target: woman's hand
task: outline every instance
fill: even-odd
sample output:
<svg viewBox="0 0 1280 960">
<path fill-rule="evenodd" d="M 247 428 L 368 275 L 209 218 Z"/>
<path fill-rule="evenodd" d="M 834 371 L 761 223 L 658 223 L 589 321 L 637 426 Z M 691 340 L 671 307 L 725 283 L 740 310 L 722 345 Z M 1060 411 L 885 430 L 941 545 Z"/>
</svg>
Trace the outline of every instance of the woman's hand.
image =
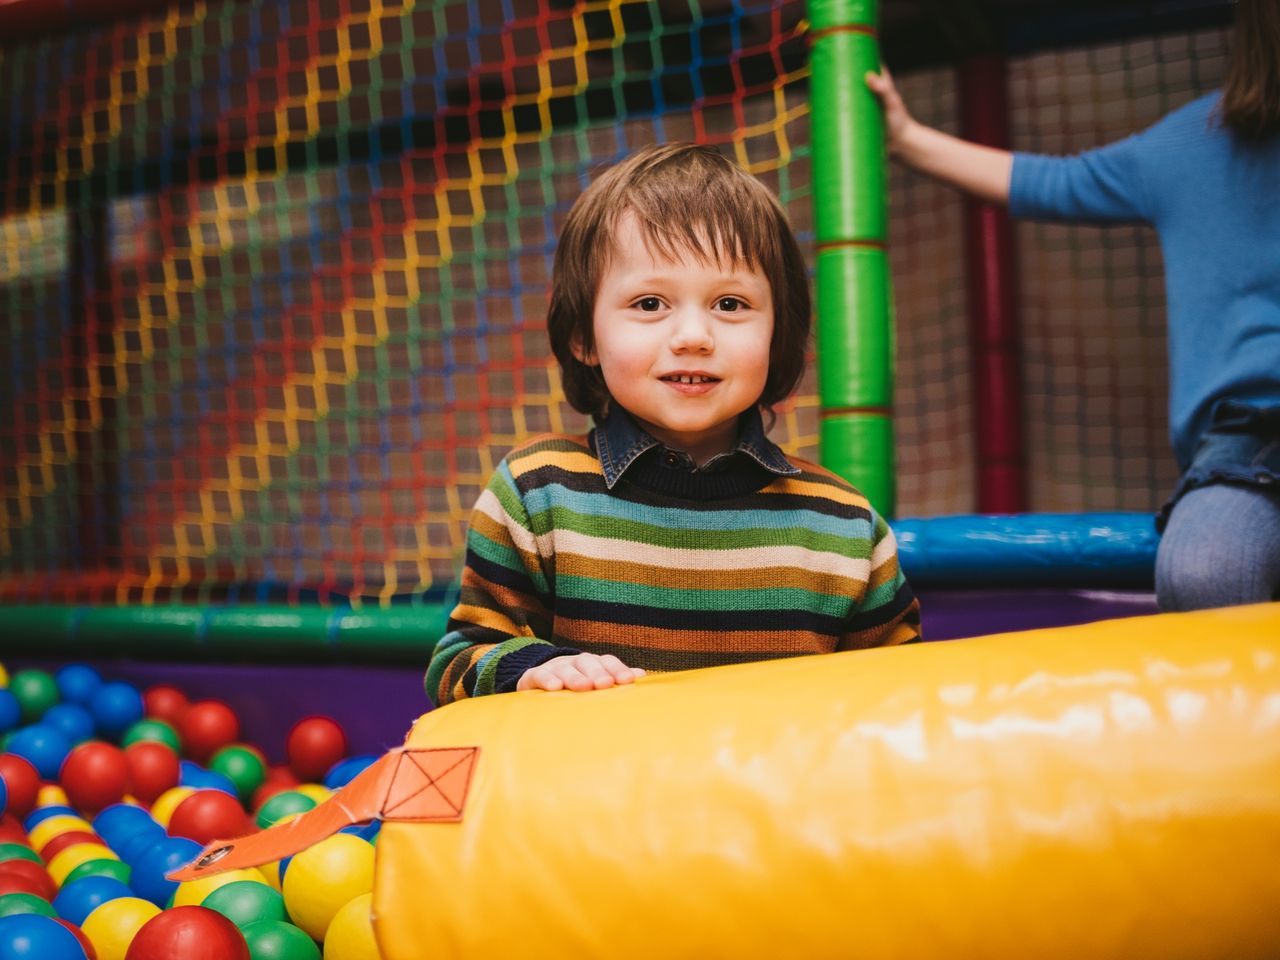
<svg viewBox="0 0 1280 960">
<path fill-rule="evenodd" d="M 526 671 L 517 683 L 516 691 L 536 689 L 555 691 L 564 689 L 579 691 L 608 688 L 618 684 L 628 684 L 645 675 L 644 669 L 628 667 L 613 655 L 600 656 L 586 653 L 556 657 Z"/>
</svg>

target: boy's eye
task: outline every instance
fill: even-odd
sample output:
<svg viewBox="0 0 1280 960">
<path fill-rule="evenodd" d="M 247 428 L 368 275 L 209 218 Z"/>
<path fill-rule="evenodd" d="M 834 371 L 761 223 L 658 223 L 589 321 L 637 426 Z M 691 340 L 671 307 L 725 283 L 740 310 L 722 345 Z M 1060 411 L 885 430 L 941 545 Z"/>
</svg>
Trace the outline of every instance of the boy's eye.
<svg viewBox="0 0 1280 960">
<path fill-rule="evenodd" d="M 717 302 L 717 308 L 722 311 L 727 312 L 734 312 L 746 306 L 742 301 L 735 297 L 722 297 Z"/>
<path fill-rule="evenodd" d="M 661 309 L 661 302 L 659 298 L 650 296 L 642 298 L 635 303 L 636 307 L 643 311 L 652 312 Z"/>
</svg>

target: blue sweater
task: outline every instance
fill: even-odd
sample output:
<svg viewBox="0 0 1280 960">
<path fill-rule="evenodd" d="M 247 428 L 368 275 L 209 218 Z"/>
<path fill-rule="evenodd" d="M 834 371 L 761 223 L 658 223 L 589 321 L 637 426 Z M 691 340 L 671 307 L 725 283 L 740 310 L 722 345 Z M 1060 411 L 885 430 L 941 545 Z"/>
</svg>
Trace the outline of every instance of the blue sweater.
<svg viewBox="0 0 1280 960">
<path fill-rule="evenodd" d="M 1063 158 L 1015 153 L 1010 186 L 1010 209 L 1014 216 L 1085 221 L 1146 221 L 1155 227 L 1162 245 L 1166 274 L 1170 376 L 1169 416 L 1173 448 L 1181 469 L 1187 468 L 1217 400 L 1228 397 L 1261 405 L 1280 403 L 1280 136 L 1253 147 L 1238 142 L 1213 114 L 1220 95 L 1212 93 L 1173 112 L 1143 132 L 1081 155 Z"/>
</svg>

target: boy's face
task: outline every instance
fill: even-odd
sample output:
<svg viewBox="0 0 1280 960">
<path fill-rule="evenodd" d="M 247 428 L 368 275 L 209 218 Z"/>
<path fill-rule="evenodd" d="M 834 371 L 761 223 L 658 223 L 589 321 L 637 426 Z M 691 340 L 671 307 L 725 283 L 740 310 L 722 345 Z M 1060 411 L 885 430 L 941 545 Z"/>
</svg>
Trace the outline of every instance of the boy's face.
<svg viewBox="0 0 1280 960">
<path fill-rule="evenodd" d="M 626 215 L 619 224 L 612 257 L 601 278 L 593 314 L 594 354 L 580 354 L 582 362 L 598 363 L 613 399 L 634 416 L 651 435 L 673 448 L 688 452 L 698 464 L 732 448 L 736 441 L 738 415 L 758 402 L 768 377 L 774 318 L 771 288 L 767 277 L 744 264 L 725 266 L 701 262 L 692 252 L 675 262 L 650 252 L 632 216 Z"/>
</svg>

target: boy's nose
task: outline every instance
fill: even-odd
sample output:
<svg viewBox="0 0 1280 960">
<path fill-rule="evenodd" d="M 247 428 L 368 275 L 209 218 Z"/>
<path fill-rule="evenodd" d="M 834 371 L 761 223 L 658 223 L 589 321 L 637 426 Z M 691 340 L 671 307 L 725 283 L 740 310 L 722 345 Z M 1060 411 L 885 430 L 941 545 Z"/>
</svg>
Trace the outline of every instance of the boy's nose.
<svg viewBox="0 0 1280 960">
<path fill-rule="evenodd" d="M 694 352 L 708 353 L 714 348 L 714 342 L 709 319 L 701 309 L 687 309 L 679 312 L 675 318 L 675 324 L 671 339 L 671 349 L 675 352 Z"/>
</svg>

